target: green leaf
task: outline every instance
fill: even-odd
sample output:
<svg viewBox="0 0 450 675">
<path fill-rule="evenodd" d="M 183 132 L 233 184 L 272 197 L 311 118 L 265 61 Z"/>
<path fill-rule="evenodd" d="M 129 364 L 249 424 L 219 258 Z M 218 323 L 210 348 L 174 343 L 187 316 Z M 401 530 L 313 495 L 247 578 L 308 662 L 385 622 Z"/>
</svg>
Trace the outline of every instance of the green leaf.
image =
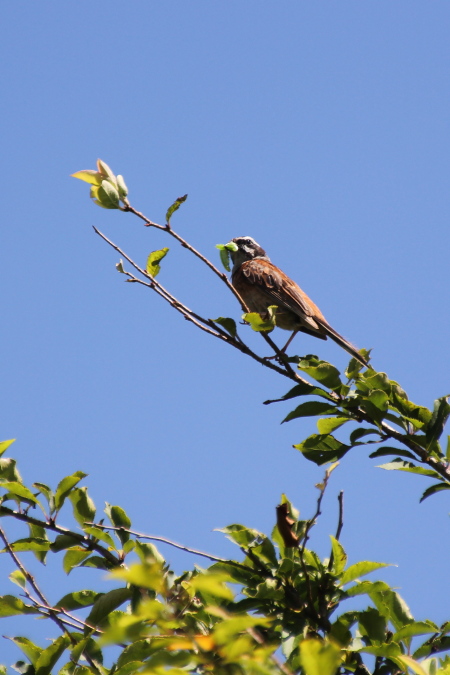
<svg viewBox="0 0 450 675">
<path fill-rule="evenodd" d="M 439 439 L 443 432 L 446 423 L 450 414 L 450 405 L 447 400 L 449 396 L 445 396 L 435 400 L 432 417 L 426 429 L 426 437 L 428 441 L 436 440 Z"/>
<path fill-rule="evenodd" d="M 111 578 L 120 579 L 132 584 L 153 590 L 159 592 L 163 586 L 163 572 L 161 564 L 156 562 L 146 563 L 134 564 L 127 569 L 122 568 L 113 570 L 110 575 Z"/>
<path fill-rule="evenodd" d="M 30 502 L 34 504 L 40 505 L 39 502 L 31 491 L 21 483 L 14 481 L 8 481 L 0 478 L 0 487 L 5 489 L 9 493 L 19 498 Z"/>
<path fill-rule="evenodd" d="M 21 484 L 22 479 L 18 470 L 16 466 L 16 460 L 9 458 L 0 458 L 0 478 L 4 479 L 8 481 L 15 481 Z"/>
<path fill-rule="evenodd" d="M 66 574 L 69 574 L 73 568 L 80 566 L 83 561 L 90 556 L 90 551 L 87 551 L 79 546 L 78 548 L 70 548 L 65 555 L 63 561 L 63 569 Z"/>
<path fill-rule="evenodd" d="M 103 177 L 98 171 L 90 170 L 82 170 L 70 175 L 73 177 L 81 180 L 88 183 L 96 186 L 100 186 L 103 179 Z"/>
<path fill-rule="evenodd" d="M 228 538 L 239 546 L 247 547 L 260 542 L 265 539 L 265 535 L 255 529 L 248 528 L 240 524 L 233 524 L 224 528 L 217 530 L 226 534 Z"/>
<path fill-rule="evenodd" d="M 58 535 L 55 539 L 51 544 L 50 549 L 52 552 L 56 552 L 77 546 L 78 548 L 80 545 L 80 540 L 76 538 L 69 534 L 64 534 L 62 535 Z"/>
<path fill-rule="evenodd" d="M 123 199 L 127 197 L 128 193 L 128 189 L 125 183 L 124 179 L 122 175 L 117 175 L 116 178 L 119 194 L 121 199 Z"/>
<path fill-rule="evenodd" d="M 382 446 L 368 456 L 371 458 L 374 458 L 383 456 L 396 455 L 400 457 L 404 457 L 410 459 L 416 460 L 417 459 L 414 454 L 406 450 L 400 449 L 394 447 L 386 446 Z"/>
<path fill-rule="evenodd" d="M 383 465 L 379 465 L 378 468 L 382 468 L 386 470 L 396 470 L 403 471 L 426 476 L 441 480 L 440 475 L 436 471 L 422 468 L 423 467 L 418 467 L 409 462 L 405 462 L 401 460 L 395 460 L 391 462 Z"/>
<path fill-rule="evenodd" d="M 420 502 L 423 502 L 425 499 L 434 494 L 441 491 L 450 489 L 450 484 L 442 482 L 441 482 L 431 486 L 424 491 L 420 499 Z"/>
<path fill-rule="evenodd" d="M 236 323 L 233 319 L 224 317 L 220 317 L 216 319 L 210 319 L 220 325 L 233 337 L 236 337 L 237 331 Z"/>
<path fill-rule="evenodd" d="M 100 626 L 103 620 L 113 611 L 125 602 L 131 599 L 132 595 L 132 590 L 128 588 L 120 588 L 109 591 L 108 593 L 99 595 L 94 604 L 91 611 L 86 619 L 86 622 L 91 625 Z"/>
<path fill-rule="evenodd" d="M 263 401 L 265 405 L 290 399 L 298 396 L 313 395 L 319 396 L 326 399 L 334 401 L 334 397 L 325 390 L 321 388 L 317 387 L 306 382 L 301 382 L 286 393 L 283 397 L 279 399 Z"/>
<path fill-rule="evenodd" d="M 48 502 L 50 507 L 52 508 L 54 504 L 53 501 L 54 497 L 53 493 L 49 487 L 50 486 L 48 486 L 42 483 L 36 482 L 32 484 L 32 486 L 45 496 Z"/>
<path fill-rule="evenodd" d="M 186 193 L 184 196 L 180 197 L 171 205 L 167 211 L 166 216 L 166 223 L 170 225 L 170 221 L 172 214 L 180 208 L 181 204 L 185 202 L 188 196 Z"/>
<path fill-rule="evenodd" d="M 360 427 L 351 432 L 349 438 L 351 445 L 355 445 L 359 439 L 364 437 L 368 435 L 374 435 L 380 436 L 379 430 Z"/>
<path fill-rule="evenodd" d="M 54 604 L 55 607 L 64 609 L 69 611 L 82 608 L 88 606 L 92 606 L 101 594 L 95 591 L 89 590 L 80 590 L 63 596 L 59 601 Z"/>
<path fill-rule="evenodd" d="M 340 580 L 342 585 L 346 584 L 370 573 L 378 569 L 390 566 L 390 564 L 367 561 L 361 561 L 348 567 L 344 572 Z"/>
<path fill-rule="evenodd" d="M 395 633 L 392 638 L 393 641 L 397 642 L 405 640 L 405 638 L 409 638 L 413 637 L 417 635 L 421 635 L 439 633 L 439 627 L 433 623 L 428 621 L 424 622 L 425 621 L 415 621 L 408 624 Z"/>
<path fill-rule="evenodd" d="M 39 657 L 43 650 L 36 645 L 27 638 L 25 637 L 11 637 L 10 639 L 22 652 L 29 660 L 33 666 L 36 666 L 37 661 Z"/>
<path fill-rule="evenodd" d="M 332 545 L 333 559 L 333 566 L 332 571 L 336 576 L 340 576 L 344 569 L 347 563 L 347 555 L 343 547 L 339 541 L 334 537 L 330 535 Z"/>
<path fill-rule="evenodd" d="M 328 418 L 322 418 L 317 421 L 317 427 L 320 434 L 328 434 L 340 427 L 344 424 L 349 421 L 349 417 L 332 417 Z"/>
<path fill-rule="evenodd" d="M 165 257 L 169 250 L 166 246 L 165 248 L 151 252 L 147 258 L 146 269 L 147 274 L 154 278 L 159 274 L 161 268 L 159 264 L 161 260 Z"/>
<path fill-rule="evenodd" d="M 65 500 L 74 487 L 84 478 L 89 475 L 77 470 L 74 474 L 67 476 L 61 480 L 57 487 L 55 495 L 55 508 L 57 511 L 60 510 Z"/>
<path fill-rule="evenodd" d="M 277 307 L 276 305 L 270 305 L 264 315 L 254 312 L 246 313 L 242 315 L 242 319 L 251 326 L 252 330 L 256 332 L 270 332 L 276 327 L 276 319 L 275 315 Z"/>
<path fill-rule="evenodd" d="M 3 455 L 13 442 L 15 442 L 16 439 L 12 439 L 8 440 L 0 442 L 0 457 Z"/>
<path fill-rule="evenodd" d="M 15 552 L 34 551 L 46 551 L 50 550 L 50 541 L 36 537 L 30 538 L 25 538 L 17 540 L 9 544 L 10 548 Z M 4 552 L 8 549 L 3 549 L 2 552 Z"/>
<path fill-rule="evenodd" d="M 340 372 L 332 365 L 325 361 L 321 361 L 315 355 L 309 355 L 301 359 L 298 365 L 298 368 L 320 383 L 333 390 L 338 389 L 343 385 L 340 379 Z"/>
<path fill-rule="evenodd" d="M 378 581 L 376 582 L 365 581 L 361 582 L 358 582 L 353 586 L 348 589 L 346 589 L 345 593 L 346 597 L 354 597 L 360 595 L 370 595 L 371 593 L 378 592 L 389 591 L 390 589 L 389 585 L 384 582 Z"/>
<path fill-rule="evenodd" d="M 97 569 L 105 570 L 109 570 L 114 567 L 114 564 L 110 562 L 104 558 L 100 556 L 91 556 L 77 565 L 79 567 L 89 567 Z"/>
<path fill-rule="evenodd" d="M 334 675 L 342 660 L 341 649 L 335 644 L 329 641 L 324 641 L 317 639 L 305 639 L 299 644 L 300 656 L 300 661 L 306 675 Z"/>
<path fill-rule="evenodd" d="M 91 522 L 94 520 L 96 511 L 94 503 L 87 493 L 87 487 L 73 489 L 69 494 L 69 498 L 72 504 L 74 516 L 78 523 L 82 525 L 86 522 Z"/>
<path fill-rule="evenodd" d="M 214 599 L 218 599 L 233 600 L 234 595 L 230 588 L 223 582 L 232 582 L 228 574 L 221 572 L 206 572 L 197 575 L 186 582 L 195 592 L 199 592 Z"/>
<path fill-rule="evenodd" d="M 336 412 L 336 406 L 322 401 L 308 401 L 301 404 L 295 409 L 288 414 L 282 422 L 282 423 L 287 422 L 300 417 L 315 416 L 331 414 Z"/>
<path fill-rule="evenodd" d="M 107 544 L 108 547 L 116 551 L 116 545 L 113 539 L 110 534 L 106 531 L 100 528 L 92 526 L 84 526 L 83 531 L 87 534 Z"/>
<path fill-rule="evenodd" d="M 23 589 L 26 587 L 26 581 L 27 581 L 25 576 L 21 570 L 18 569 L 14 571 L 9 575 L 9 579 Z"/>
<path fill-rule="evenodd" d="M 16 597 L 11 595 L 0 596 L 0 617 L 6 617 L 23 614 L 37 614 L 40 612 L 30 605 L 26 605 L 23 601 Z"/>
<path fill-rule="evenodd" d="M 55 639 L 51 645 L 41 652 L 35 665 L 36 671 L 36 675 L 50 675 L 53 668 L 63 653 L 70 644 L 70 638 L 68 634 L 64 634 Z"/>
<path fill-rule="evenodd" d="M 164 557 L 160 553 L 155 545 L 148 542 L 142 542 L 136 539 L 135 544 L 135 549 L 137 554 L 142 562 L 159 562 L 162 566 L 165 562 Z"/>
<path fill-rule="evenodd" d="M 114 527 L 122 527 L 126 529 L 130 529 L 132 524 L 130 519 L 124 509 L 119 506 L 112 506 L 107 503 L 106 505 L 105 512 L 109 518 L 111 522 Z M 117 531 L 116 533 L 120 540 L 122 544 L 128 541 L 130 537 L 129 533 L 125 531 Z"/>
<path fill-rule="evenodd" d="M 387 591 L 375 592 L 369 592 L 369 595 L 379 611 L 389 620 L 391 621 L 396 631 L 398 631 L 406 625 L 411 623 L 414 619 L 408 607 L 399 594 L 391 590 L 385 590 Z"/>
<path fill-rule="evenodd" d="M 342 443 L 330 434 L 313 434 L 301 443 L 293 446 L 297 450 L 301 451 L 304 456 L 309 460 L 319 465 L 329 462 L 334 462 L 343 457 L 351 447 Z"/>
<path fill-rule="evenodd" d="M 373 642 L 374 641 L 382 643 L 385 641 L 386 637 L 387 622 L 385 617 L 381 615 L 376 609 L 371 607 L 366 610 L 358 613 L 358 622 L 361 635 L 366 636 Z"/>
<path fill-rule="evenodd" d="M 30 536 L 31 538 L 48 541 L 50 549 L 51 551 L 51 543 L 48 537 L 46 529 L 42 526 L 30 523 L 28 525 Z M 46 559 L 48 551 L 33 551 L 35 557 L 40 563 L 45 564 Z"/>
<path fill-rule="evenodd" d="M 97 205 L 107 209 L 119 209 L 119 194 L 116 188 L 107 180 L 103 180 L 100 186 L 92 185 L 90 192 L 90 196 Z"/>
<path fill-rule="evenodd" d="M 219 249 L 220 257 L 221 262 L 226 271 L 230 272 L 230 250 L 227 246 L 227 245 L 218 244 L 215 248 Z"/>
</svg>

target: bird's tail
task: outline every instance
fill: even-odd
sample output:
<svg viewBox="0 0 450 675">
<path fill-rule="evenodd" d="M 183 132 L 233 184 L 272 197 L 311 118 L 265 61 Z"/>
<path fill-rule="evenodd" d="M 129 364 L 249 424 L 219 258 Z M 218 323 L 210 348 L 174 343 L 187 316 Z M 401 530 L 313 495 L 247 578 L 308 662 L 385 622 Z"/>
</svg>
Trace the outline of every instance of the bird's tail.
<svg viewBox="0 0 450 675">
<path fill-rule="evenodd" d="M 340 346 L 350 354 L 360 363 L 366 367 L 370 366 L 368 362 L 353 345 L 342 336 L 336 331 L 326 322 L 315 320 L 320 324 L 327 336 L 328 336 Z"/>
</svg>

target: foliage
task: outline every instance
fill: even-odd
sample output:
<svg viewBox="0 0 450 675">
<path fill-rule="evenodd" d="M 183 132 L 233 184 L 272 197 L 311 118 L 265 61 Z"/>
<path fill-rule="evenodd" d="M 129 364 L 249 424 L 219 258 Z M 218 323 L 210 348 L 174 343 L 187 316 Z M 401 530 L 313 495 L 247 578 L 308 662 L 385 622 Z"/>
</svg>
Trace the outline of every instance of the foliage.
<svg viewBox="0 0 450 675">
<path fill-rule="evenodd" d="M 352 358 L 344 374 L 316 356 L 289 356 L 279 350 L 269 334 L 276 326 L 275 306 L 262 315 L 251 313 L 224 273 L 173 229 L 170 219 L 188 197 L 177 198 L 167 211 L 164 225 L 156 224 L 131 206 L 124 180 L 99 159 L 96 170 L 79 171 L 73 175 L 91 185 L 91 196 L 96 205 L 134 214 L 148 227 L 164 231 L 203 263 L 234 294 L 242 309 L 245 330 L 257 331 L 271 357 L 258 353 L 243 340 L 234 318 L 220 316 L 216 319 L 205 318 L 179 301 L 157 278 L 168 247 L 149 253 L 145 270 L 96 228 L 96 233 L 122 256 L 116 267 L 128 282 L 138 283 L 157 293 L 175 310 L 201 330 L 291 381 L 291 388 L 278 402 L 304 397 L 285 417 L 284 423 L 307 417 L 317 418 L 317 431 L 295 445 L 305 458 L 319 465 L 327 464 L 313 516 L 303 521 L 284 494 L 276 510 L 276 524 L 270 536 L 240 524 L 230 525 L 222 531 L 239 549 L 238 559 L 225 559 L 131 529 L 131 519 L 120 506 L 106 504 L 106 525 L 82 482 L 87 477 L 81 470 L 63 478 L 54 490 L 41 481 L 25 486 L 14 459 L 3 457 L 13 441 L 0 442 L 0 518 L 12 518 L 18 531 L 11 542 L 1 526 L 2 552 L 14 565 L 9 578 L 19 591 L 0 597 L 0 617 L 32 615 L 52 621 L 57 632 L 50 644 L 42 648 L 23 636 L 10 637 L 23 655 L 15 665 L 17 672 L 44 675 L 57 671 L 62 675 L 101 675 L 211 673 L 220 675 L 290 673 L 305 675 L 363 674 L 384 675 L 411 672 L 421 675 L 450 674 L 450 621 L 438 626 L 430 620 L 416 622 L 402 597 L 385 582 L 364 578 L 387 564 L 363 560 L 349 566 L 340 538 L 343 525 L 341 493 L 337 531 L 330 539 L 329 555 L 323 560 L 307 544 L 321 511 L 322 498 L 337 461 L 358 446 L 375 446 L 370 456 L 392 458 L 381 466 L 433 479 L 420 500 L 450 488 L 450 438 L 443 449 L 441 442 L 450 411 L 447 395 L 437 399 L 432 410 L 411 402 L 399 383 Z M 50 601 L 24 563 L 25 556 L 33 556 L 44 565 L 49 557 L 59 559 L 66 575 L 76 568 L 90 568 L 115 582 L 112 590 L 88 589 L 76 589 L 59 599 Z M 177 576 L 152 542 L 159 540 L 209 561 L 209 568 L 194 567 Z M 230 244 L 217 245 L 224 268 L 229 271 Z M 68 527 L 60 523 L 71 507 L 73 522 Z"/>
</svg>

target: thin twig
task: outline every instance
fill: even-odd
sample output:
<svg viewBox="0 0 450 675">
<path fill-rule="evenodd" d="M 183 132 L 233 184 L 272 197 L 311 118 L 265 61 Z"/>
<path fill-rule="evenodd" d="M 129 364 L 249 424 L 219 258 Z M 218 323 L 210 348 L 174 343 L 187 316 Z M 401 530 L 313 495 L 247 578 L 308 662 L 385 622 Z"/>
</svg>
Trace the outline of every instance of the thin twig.
<svg viewBox="0 0 450 675">
<path fill-rule="evenodd" d="M 344 522 L 343 521 L 343 504 L 344 492 L 342 491 L 341 490 L 338 496 L 339 512 L 339 516 L 338 525 L 335 537 L 339 542 L 340 534 L 341 534 Z"/>
<path fill-rule="evenodd" d="M 44 528 L 64 535 L 68 535 L 74 539 L 88 550 L 96 551 L 115 567 L 120 566 L 121 562 L 116 556 L 111 553 L 108 549 L 86 535 L 72 531 L 67 528 L 60 526 L 53 522 L 47 522 L 18 511 L 13 510 L 1 504 L 0 509 L 0 516 L 9 516 L 27 523 L 39 526 Z"/>
<path fill-rule="evenodd" d="M 40 589 L 36 581 L 33 576 L 23 565 L 12 548 L 1 525 L 0 526 L 0 537 L 4 544 L 6 549 L 16 566 L 33 589 L 39 599 L 39 603 L 35 602 L 37 608 L 41 607 L 48 611 L 48 616 L 68 638 L 73 647 L 77 644 L 77 640 L 68 630 L 64 622 L 59 616 L 59 610 L 51 607 L 42 591 Z M 83 652 L 80 656 L 82 655 L 93 669 L 98 675 L 102 674 L 91 657 L 87 652 Z M 25 589 L 26 596 L 31 597 L 27 590 Z"/>
<path fill-rule="evenodd" d="M 140 539 L 144 539 L 152 541 L 157 541 L 166 544 L 183 551 L 206 558 L 214 562 L 218 562 L 227 564 L 252 572 L 256 571 L 252 568 L 232 560 L 223 558 L 195 549 L 193 549 L 168 539 L 164 537 L 142 533 L 128 528 L 105 525 L 91 522 L 87 522 L 85 525 L 94 527 L 105 530 L 110 530 L 120 532 L 125 532 Z"/>
</svg>

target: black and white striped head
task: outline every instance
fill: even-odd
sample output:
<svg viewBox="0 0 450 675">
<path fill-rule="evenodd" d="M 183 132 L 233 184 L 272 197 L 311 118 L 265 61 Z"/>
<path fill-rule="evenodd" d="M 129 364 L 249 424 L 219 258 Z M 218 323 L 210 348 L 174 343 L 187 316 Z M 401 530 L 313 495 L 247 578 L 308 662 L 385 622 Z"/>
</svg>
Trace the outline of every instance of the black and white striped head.
<svg viewBox="0 0 450 675">
<path fill-rule="evenodd" d="M 232 239 L 230 243 L 234 243 L 237 248 L 234 250 L 230 249 L 230 253 L 233 263 L 234 268 L 239 267 L 243 262 L 257 258 L 261 258 L 269 261 L 269 259 L 264 250 L 251 236 L 242 236 Z"/>
</svg>

